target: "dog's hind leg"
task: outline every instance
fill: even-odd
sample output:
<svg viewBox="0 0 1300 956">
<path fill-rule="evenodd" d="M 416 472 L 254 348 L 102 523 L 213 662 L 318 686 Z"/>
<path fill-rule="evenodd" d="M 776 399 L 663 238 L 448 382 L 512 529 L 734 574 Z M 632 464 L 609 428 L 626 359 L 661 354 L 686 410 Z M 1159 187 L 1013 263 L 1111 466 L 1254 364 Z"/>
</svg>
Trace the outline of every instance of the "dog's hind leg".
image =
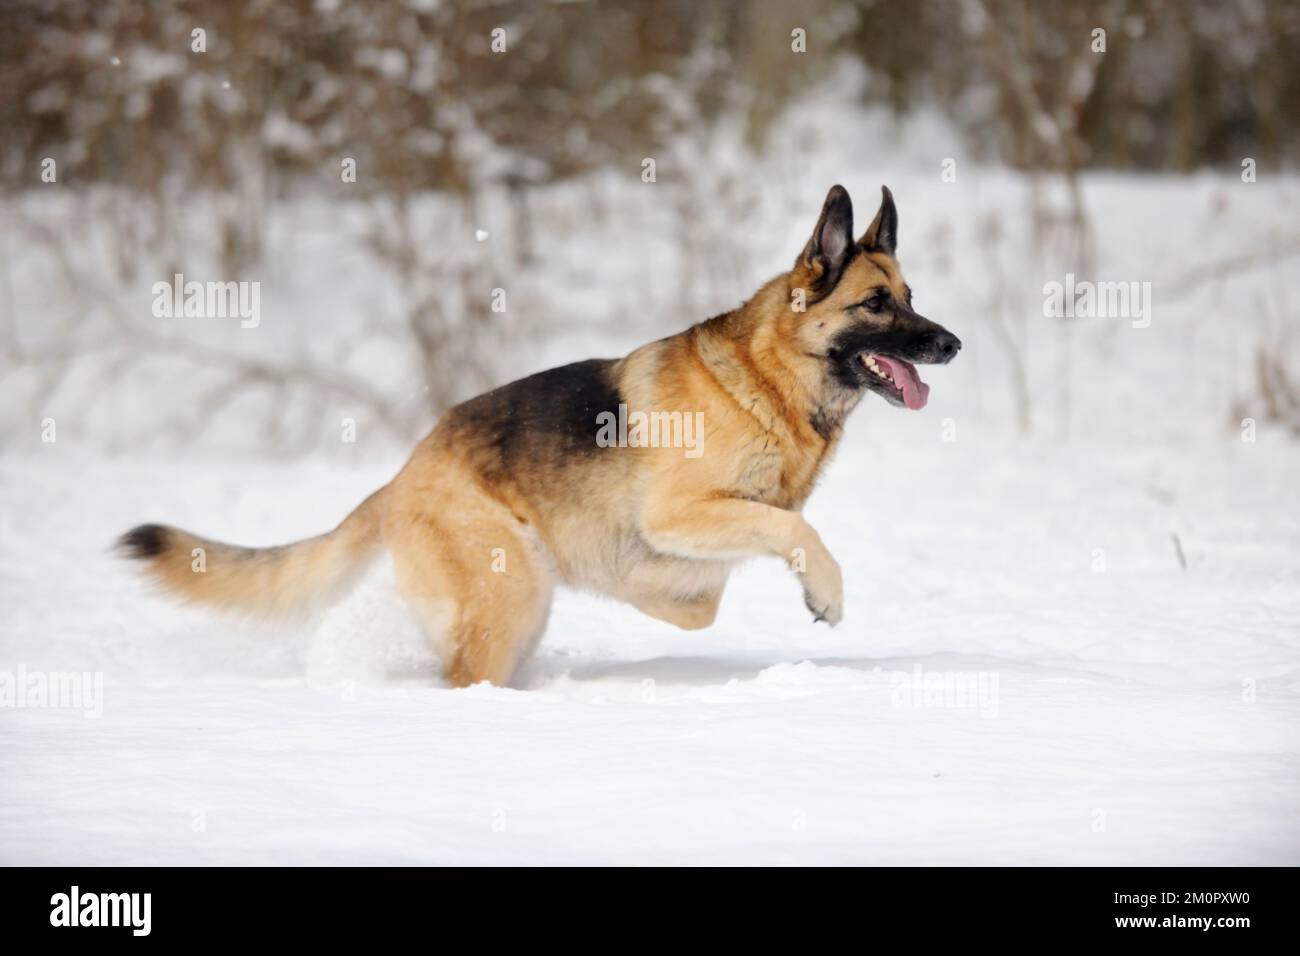
<svg viewBox="0 0 1300 956">
<path fill-rule="evenodd" d="M 507 685 L 519 664 L 534 649 L 545 628 L 555 583 L 542 546 L 509 510 L 466 482 L 439 482 L 437 493 L 412 496 L 407 503 L 422 509 L 395 513 L 385 526 L 385 535 L 393 557 L 399 588 L 440 655 L 447 680 L 459 688 L 486 680 L 495 685 Z M 436 504 L 437 513 L 426 510 Z"/>
<path fill-rule="evenodd" d="M 471 541 L 449 540 L 445 534 L 425 543 L 426 552 L 420 556 L 394 555 L 398 568 L 398 586 L 440 655 L 447 681 L 458 688 L 484 681 L 504 686 L 540 640 L 547 622 L 553 591 L 551 579 L 531 556 L 526 542 L 498 527 L 495 534 L 490 529 L 476 529 Z"/>
<path fill-rule="evenodd" d="M 454 634 L 456 650 L 445 670 L 447 679 L 453 686 L 462 687 L 485 681 L 500 686 L 506 685 L 522 662 L 532 651 L 540 640 L 549 615 L 550 595 L 529 589 L 505 599 L 475 602 L 463 609 Z"/>
</svg>

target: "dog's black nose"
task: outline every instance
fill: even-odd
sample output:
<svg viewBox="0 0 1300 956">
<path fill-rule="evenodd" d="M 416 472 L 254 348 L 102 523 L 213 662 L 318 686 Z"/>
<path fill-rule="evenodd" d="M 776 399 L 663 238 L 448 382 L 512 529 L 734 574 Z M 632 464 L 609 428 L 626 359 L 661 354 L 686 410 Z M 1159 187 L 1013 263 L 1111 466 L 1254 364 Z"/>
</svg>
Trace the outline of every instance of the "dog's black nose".
<svg viewBox="0 0 1300 956">
<path fill-rule="evenodd" d="M 947 362 L 954 358 L 961 348 L 961 341 L 954 335 L 945 331 L 936 335 L 936 346 L 941 362 Z"/>
</svg>

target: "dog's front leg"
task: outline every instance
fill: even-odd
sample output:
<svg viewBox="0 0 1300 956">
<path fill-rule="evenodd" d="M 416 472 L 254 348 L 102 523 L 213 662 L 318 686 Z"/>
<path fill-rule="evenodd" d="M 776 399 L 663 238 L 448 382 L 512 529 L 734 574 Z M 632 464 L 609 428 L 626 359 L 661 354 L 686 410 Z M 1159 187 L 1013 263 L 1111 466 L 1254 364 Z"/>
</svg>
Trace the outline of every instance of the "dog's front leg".
<svg viewBox="0 0 1300 956">
<path fill-rule="evenodd" d="M 651 546 L 663 552 L 686 558 L 732 560 L 767 555 L 777 556 L 788 562 L 802 580 L 806 604 L 816 620 L 824 620 L 834 627 L 842 618 L 843 590 L 841 569 L 813 527 L 799 513 L 744 499 L 720 498 L 682 502 L 659 501 L 649 508 L 644 519 L 644 533 Z"/>
</svg>

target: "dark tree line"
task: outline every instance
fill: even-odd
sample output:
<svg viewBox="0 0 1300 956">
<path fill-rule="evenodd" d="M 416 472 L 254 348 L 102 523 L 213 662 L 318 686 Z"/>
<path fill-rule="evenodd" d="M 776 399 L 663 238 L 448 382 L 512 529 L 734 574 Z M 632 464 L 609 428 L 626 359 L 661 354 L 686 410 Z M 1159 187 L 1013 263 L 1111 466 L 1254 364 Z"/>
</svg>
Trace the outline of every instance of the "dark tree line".
<svg viewBox="0 0 1300 956">
<path fill-rule="evenodd" d="M 817 82 L 840 57 L 856 58 L 868 69 L 867 98 L 901 112 L 938 107 L 957 123 L 979 154 L 1023 168 L 1189 169 L 1255 158 L 1262 163 L 1293 163 L 1300 152 L 1300 4 L 1290 0 L 816 0 L 803 4 L 717 0 L 567 4 L 452 2 L 317 3 L 312 0 L 11 0 L 0 6 L 0 123 L 5 131 L 0 177 L 9 189 L 32 184 L 43 158 L 54 157 L 66 181 L 108 181 L 150 191 L 169 178 L 222 190 L 255 167 L 277 191 L 336 179 L 324 160 L 351 156 L 366 172 L 361 189 L 470 191 L 484 179 L 542 183 L 645 155 L 690 123 L 735 109 L 745 111 L 755 143 L 770 135 L 781 105 Z M 806 31 L 806 53 L 791 51 L 794 29 Z M 1092 52 L 1092 30 L 1105 29 L 1105 53 Z M 193 52 L 193 30 L 206 30 L 206 53 Z M 492 49 L 496 29 L 504 30 L 505 55 Z"/>
</svg>

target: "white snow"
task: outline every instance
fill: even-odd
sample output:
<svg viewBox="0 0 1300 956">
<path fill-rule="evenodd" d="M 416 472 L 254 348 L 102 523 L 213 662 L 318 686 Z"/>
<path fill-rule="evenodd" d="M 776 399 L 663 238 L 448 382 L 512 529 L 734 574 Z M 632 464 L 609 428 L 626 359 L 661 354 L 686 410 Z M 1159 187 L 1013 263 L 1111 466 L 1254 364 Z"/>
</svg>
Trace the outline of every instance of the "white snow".
<svg viewBox="0 0 1300 956">
<path fill-rule="evenodd" d="M 891 863 L 1276 864 L 1300 862 L 1300 731 L 1300 578 L 1295 559 L 1300 451 L 1282 435 L 1264 431 L 1255 444 L 1208 436 L 1191 446 L 1060 444 L 965 431 L 944 443 L 934 407 L 918 414 L 868 405 L 851 424 L 848 442 L 807 511 L 846 570 L 846 621 L 835 630 L 811 623 L 788 571 L 773 562 L 748 565 L 734 577 L 712 630 L 684 633 L 605 600 L 563 593 L 539 655 L 512 689 L 448 690 L 381 564 L 346 601 L 290 633 L 174 607 L 151 594 L 104 549 L 125 524 L 156 517 L 244 543 L 269 543 L 322 530 L 392 473 L 399 460 L 361 469 L 333 465 L 81 460 L 57 446 L 0 467 L 7 519 L 0 561 L 0 668 L 104 673 L 103 717 L 68 708 L 0 709 L 0 863 Z M 918 693 L 925 681 L 972 680 L 974 697 Z M 1171 534 L 1178 533 L 1188 566 L 1181 569 Z M 929 375 L 940 400 L 946 372 Z"/>
</svg>

